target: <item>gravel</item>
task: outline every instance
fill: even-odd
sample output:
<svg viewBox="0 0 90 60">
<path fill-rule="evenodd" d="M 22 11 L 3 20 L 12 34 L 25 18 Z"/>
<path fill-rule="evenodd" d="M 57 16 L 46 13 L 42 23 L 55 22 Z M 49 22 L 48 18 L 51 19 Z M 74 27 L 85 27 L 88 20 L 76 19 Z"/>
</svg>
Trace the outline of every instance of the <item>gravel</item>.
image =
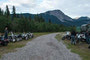
<svg viewBox="0 0 90 60">
<path fill-rule="evenodd" d="M 22 48 L 19 48 L 18 47 L 17 52 L 9 53 L 2 56 L 1 60 L 81 60 L 81 58 L 79 57 L 80 56 L 74 53 L 71 53 L 70 50 L 67 49 L 65 45 L 61 42 L 58 42 L 55 38 L 56 34 L 57 34 L 59 33 L 54 33 L 52 34 L 45 35 L 35 38 L 37 39 L 34 39 L 26 44 L 26 46 Z"/>
</svg>

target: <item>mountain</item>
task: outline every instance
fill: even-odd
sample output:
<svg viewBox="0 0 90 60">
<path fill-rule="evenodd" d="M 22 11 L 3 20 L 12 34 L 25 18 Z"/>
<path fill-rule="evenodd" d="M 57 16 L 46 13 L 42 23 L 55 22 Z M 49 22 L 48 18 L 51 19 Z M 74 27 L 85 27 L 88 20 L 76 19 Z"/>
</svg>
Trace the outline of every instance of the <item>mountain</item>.
<svg viewBox="0 0 90 60">
<path fill-rule="evenodd" d="M 64 14 L 62 11 L 58 10 L 54 10 L 50 11 L 46 11 L 48 12 L 38 14 L 38 15 L 43 17 L 47 23 L 50 19 L 52 23 L 57 24 L 70 25 L 72 24 L 68 22 L 71 21 L 72 21 L 74 20 L 70 17 Z M 33 19 L 36 14 L 23 13 L 24 16 L 27 17 L 31 16 Z"/>
<path fill-rule="evenodd" d="M 90 18 L 86 16 L 85 17 L 81 17 L 76 20 L 90 20 Z"/>
<path fill-rule="evenodd" d="M 90 18 L 86 16 L 84 17 L 80 17 L 77 19 L 73 21 L 77 26 L 79 26 L 83 24 L 90 24 Z"/>
<path fill-rule="evenodd" d="M 39 15 L 38 16 L 42 16 L 45 20 L 47 23 L 50 19 L 52 23 L 57 24 L 62 24 L 68 26 L 74 26 L 72 25 L 77 26 L 81 26 L 82 24 L 86 24 L 90 23 L 90 18 L 88 17 L 80 17 L 76 19 L 73 19 L 62 12 L 63 11 L 57 10 L 51 10 L 53 11 L 49 11 L 42 13 L 38 14 Z M 29 17 L 31 16 L 32 18 L 33 19 L 35 15 L 38 15 L 36 14 L 32 14 L 26 13 L 21 13 L 24 15 L 22 16 Z"/>
<path fill-rule="evenodd" d="M 54 11 L 49 11 L 44 13 L 50 15 L 57 17 L 61 22 L 65 22 L 66 20 L 71 21 L 72 21 L 72 18 L 71 18 L 63 13 L 62 11 L 58 10 L 52 10 Z"/>
</svg>

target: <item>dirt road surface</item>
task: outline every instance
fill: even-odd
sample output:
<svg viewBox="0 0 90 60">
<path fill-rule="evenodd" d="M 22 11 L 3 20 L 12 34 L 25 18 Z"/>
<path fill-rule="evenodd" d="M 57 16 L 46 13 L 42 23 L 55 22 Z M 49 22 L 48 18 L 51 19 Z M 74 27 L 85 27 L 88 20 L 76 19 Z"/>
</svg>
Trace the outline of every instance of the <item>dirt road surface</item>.
<svg viewBox="0 0 90 60">
<path fill-rule="evenodd" d="M 65 45 L 61 42 L 58 42 L 55 38 L 55 37 L 57 33 L 53 33 L 53 34 L 44 35 L 36 38 L 37 39 L 34 39 L 26 44 L 26 46 L 22 48 L 18 48 L 17 51 L 17 52 L 10 53 L 6 54 L 3 56 L 2 56 L 1 60 L 81 60 L 81 57 L 80 59 L 79 55 L 69 52 L 71 51 L 67 49 Z"/>
</svg>

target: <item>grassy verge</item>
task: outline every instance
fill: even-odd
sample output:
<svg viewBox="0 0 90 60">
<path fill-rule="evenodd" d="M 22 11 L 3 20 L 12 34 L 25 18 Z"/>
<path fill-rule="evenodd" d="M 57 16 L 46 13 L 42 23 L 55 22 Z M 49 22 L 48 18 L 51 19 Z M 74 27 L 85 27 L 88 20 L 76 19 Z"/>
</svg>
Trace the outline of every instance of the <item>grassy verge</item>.
<svg viewBox="0 0 90 60">
<path fill-rule="evenodd" d="M 2 55 L 9 52 L 13 52 L 16 51 L 15 48 L 20 48 L 25 46 L 27 42 L 28 42 L 37 37 L 43 35 L 48 34 L 50 33 L 34 33 L 34 38 L 28 40 L 24 40 L 19 42 L 11 43 L 9 43 L 8 46 L 0 46 L 0 59 Z"/>
<path fill-rule="evenodd" d="M 82 59 L 83 60 L 90 60 L 90 49 L 88 49 L 88 44 L 87 44 L 83 42 L 79 44 L 73 45 L 70 44 L 70 40 L 64 40 L 64 44 L 66 45 L 69 50 L 70 48 L 72 53 L 73 52 L 80 55 Z M 56 38 L 59 42 L 61 40 L 62 34 L 63 33 L 56 35 Z"/>
</svg>

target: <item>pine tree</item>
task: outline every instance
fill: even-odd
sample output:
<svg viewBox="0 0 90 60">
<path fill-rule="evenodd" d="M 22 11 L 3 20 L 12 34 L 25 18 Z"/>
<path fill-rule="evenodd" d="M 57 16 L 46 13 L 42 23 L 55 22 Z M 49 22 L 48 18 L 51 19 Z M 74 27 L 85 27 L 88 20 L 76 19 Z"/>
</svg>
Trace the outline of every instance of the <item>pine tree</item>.
<svg viewBox="0 0 90 60">
<path fill-rule="evenodd" d="M 37 22 L 39 22 L 39 18 L 38 14 L 34 16 L 34 20 Z"/>
<path fill-rule="evenodd" d="M 10 16 L 10 12 L 8 6 L 9 5 L 6 5 L 6 9 L 5 13 L 8 18 Z"/>
<path fill-rule="evenodd" d="M 4 11 L 2 9 L 1 11 L 1 15 L 4 15 Z"/>
<path fill-rule="evenodd" d="M 0 7 L 0 16 L 2 13 L 2 11 Z"/>
<path fill-rule="evenodd" d="M 16 16 L 16 10 L 14 5 L 13 7 L 13 12 L 12 10 L 13 18 L 17 17 Z"/>
<path fill-rule="evenodd" d="M 31 21 L 31 14 L 29 17 L 29 21 Z"/>
<path fill-rule="evenodd" d="M 43 19 L 42 15 L 40 15 L 40 22 L 45 22 L 44 17 Z"/>
<path fill-rule="evenodd" d="M 25 18 L 21 12 L 20 17 L 21 19 L 25 19 Z"/>
<path fill-rule="evenodd" d="M 49 23 L 52 23 L 51 20 L 52 19 L 49 19 Z"/>
</svg>

